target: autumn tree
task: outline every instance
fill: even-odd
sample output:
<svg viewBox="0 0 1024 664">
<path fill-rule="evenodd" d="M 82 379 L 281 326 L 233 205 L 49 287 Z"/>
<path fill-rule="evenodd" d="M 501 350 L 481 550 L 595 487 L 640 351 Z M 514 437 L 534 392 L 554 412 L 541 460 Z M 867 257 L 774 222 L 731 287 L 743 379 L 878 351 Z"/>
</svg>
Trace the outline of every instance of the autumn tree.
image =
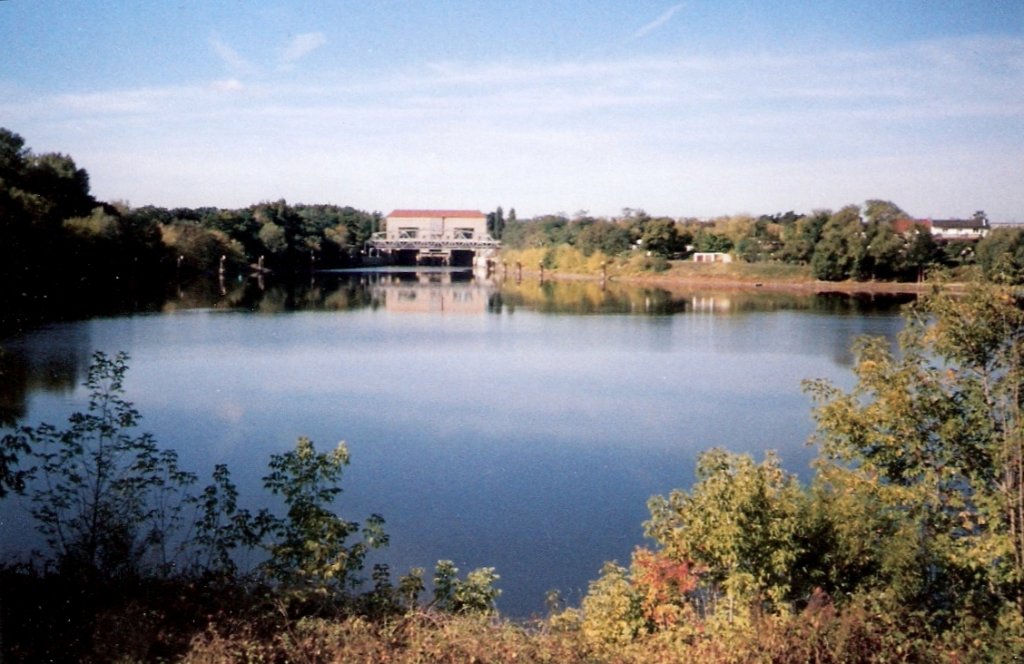
<svg viewBox="0 0 1024 664">
<path fill-rule="evenodd" d="M 645 524 L 645 533 L 661 545 L 663 552 L 673 560 L 690 563 L 701 570 L 702 583 L 712 599 L 722 596 L 727 602 L 729 613 L 745 611 L 753 601 L 768 601 L 778 607 L 789 599 L 794 589 L 794 563 L 801 553 L 799 535 L 806 507 L 804 495 L 796 477 L 783 470 L 777 456 L 770 453 L 760 465 L 747 455 L 734 455 L 720 449 L 713 449 L 701 454 L 697 464 L 697 482 L 690 491 L 674 490 L 668 497 L 656 496 L 647 503 L 652 517 Z"/>
</svg>

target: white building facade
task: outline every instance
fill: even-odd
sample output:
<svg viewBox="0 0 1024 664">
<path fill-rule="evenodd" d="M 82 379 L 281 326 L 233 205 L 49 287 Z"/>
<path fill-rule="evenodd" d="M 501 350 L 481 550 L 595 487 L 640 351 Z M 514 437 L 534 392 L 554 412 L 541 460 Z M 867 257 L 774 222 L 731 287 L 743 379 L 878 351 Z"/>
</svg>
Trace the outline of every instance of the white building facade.
<svg viewBox="0 0 1024 664">
<path fill-rule="evenodd" d="M 487 228 L 487 215 L 477 210 L 396 209 L 386 216 L 384 232 L 374 234 L 368 243 L 371 249 L 396 262 L 439 263 L 444 265 L 461 264 L 483 265 L 496 256 L 500 243 L 489 236 Z"/>
</svg>

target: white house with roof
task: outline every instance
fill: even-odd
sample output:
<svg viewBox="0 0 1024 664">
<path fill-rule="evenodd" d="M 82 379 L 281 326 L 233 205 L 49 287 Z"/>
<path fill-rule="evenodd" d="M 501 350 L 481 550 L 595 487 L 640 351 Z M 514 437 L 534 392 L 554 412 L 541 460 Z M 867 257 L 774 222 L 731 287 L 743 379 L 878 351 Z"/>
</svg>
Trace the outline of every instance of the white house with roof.
<svg viewBox="0 0 1024 664">
<path fill-rule="evenodd" d="M 937 219 L 931 220 L 931 231 L 934 237 L 945 240 L 981 240 L 990 230 L 988 219 L 982 215 L 969 219 Z"/>
<path fill-rule="evenodd" d="M 972 241 L 980 240 L 987 235 L 990 229 L 990 224 L 986 216 L 981 212 L 968 219 L 899 219 L 892 222 L 893 231 L 905 235 L 917 229 L 923 229 L 930 233 L 936 240 L 947 241 L 959 240 Z"/>
</svg>

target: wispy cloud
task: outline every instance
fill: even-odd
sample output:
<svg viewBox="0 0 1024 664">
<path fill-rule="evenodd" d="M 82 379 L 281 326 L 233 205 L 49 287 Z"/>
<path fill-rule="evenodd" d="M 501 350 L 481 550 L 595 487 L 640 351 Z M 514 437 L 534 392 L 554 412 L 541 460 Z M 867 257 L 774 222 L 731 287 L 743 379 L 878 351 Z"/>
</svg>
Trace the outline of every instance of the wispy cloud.
<svg viewBox="0 0 1024 664">
<path fill-rule="evenodd" d="M 668 9 L 652 21 L 646 24 L 634 32 L 631 37 L 633 39 L 639 39 L 653 32 L 661 27 L 671 20 L 675 14 L 683 8 L 684 4 L 676 4 Z"/>
<path fill-rule="evenodd" d="M 548 122 L 543 116 L 570 118 L 585 111 L 588 126 L 608 121 L 615 112 L 673 123 L 681 118 L 776 118 L 779 123 L 811 117 L 935 118 L 991 116 L 1024 118 L 1024 40 L 1006 39 L 984 43 L 964 39 L 920 44 L 896 45 L 881 51 L 816 53 L 775 57 L 756 54 L 721 57 L 640 56 L 583 63 L 443 63 L 342 83 L 310 80 L 303 84 L 244 82 L 229 76 L 201 86 L 112 90 L 60 95 L 50 99 L 54 112 L 125 113 L 188 113 L 196 95 L 245 91 L 266 103 L 262 111 L 302 115 L 309 113 L 366 111 L 369 119 L 379 112 L 396 115 L 492 121 L 497 118 L 518 119 L 533 127 Z M 297 58 L 324 43 L 322 37 L 308 36 L 290 52 Z M 939 67 L 936 59 L 952 53 L 962 54 L 955 62 Z M 1 107 L 16 114 L 20 105 L 10 98 Z M 254 109 L 249 98 L 244 109 Z M 674 109 L 667 117 L 660 111 Z"/>
<path fill-rule="evenodd" d="M 210 87 L 217 91 L 227 93 L 233 93 L 242 92 L 245 88 L 244 84 L 236 78 L 229 78 L 215 81 L 211 83 Z"/>
<path fill-rule="evenodd" d="M 216 54 L 227 67 L 233 71 L 241 73 L 247 73 L 253 70 L 252 64 L 238 53 L 235 49 L 217 36 L 210 37 L 209 43 Z"/>
<path fill-rule="evenodd" d="M 633 203 L 670 213 L 713 211 L 716 205 L 746 207 L 838 205 L 881 194 L 921 214 L 959 214 L 950 201 L 996 209 L 980 200 L 981 173 L 1007 191 L 1020 189 L 1006 183 L 1023 175 L 1019 157 L 1024 147 L 1024 38 L 966 38 L 895 44 L 883 49 L 708 55 L 636 55 L 592 61 L 446 62 L 360 78 L 286 77 L 239 81 L 232 77 L 201 85 L 67 94 L 41 99 L 0 98 L 0 112 L 29 134 L 40 125 L 73 127 L 80 139 L 65 143 L 107 187 L 98 195 L 139 197 L 166 166 L 146 156 L 174 151 L 190 179 L 181 190 L 214 203 L 232 191 L 231 205 L 276 195 L 312 201 L 325 199 L 319 191 L 376 193 L 374 200 L 348 200 L 354 205 L 387 207 L 394 182 L 403 182 L 403 196 L 442 205 L 444 197 L 463 196 L 449 184 L 458 181 L 480 198 L 465 203 L 472 206 L 515 193 L 519 210 L 613 209 Z M 127 129 L 136 135 L 138 154 L 125 137 L 117 144 L 123 159 L 105 172 L 88 158 L 108 147 L 90 147 L 89 140 Z M 325 42 L 315 35 L 291 41 L 288 57 L 301 58 Z M 168 204 L 187 204 L 190 199 L 176 201 L 158 192 L 145 195 Z M 148 179 L 124 164 L 147 163 Z M 270 159 L 277 170 L 263 172 L 257 167 Z M 968 163 L 980 174 L 973 181 L 965 176 Z M 1024 206 L 1024 194 L 1002 195 Z M 939 194 L 933 182 L 947 183 Z"/>
<path fill-rule="evenodd" d="M 281 66 L 286 68 L 292 66 L 296 62 L 327 43 L 327 39 L 324 33 L 320 32 L 311 32 L 296 35 L 283 49 L 281 55 Z"/>
</svg>

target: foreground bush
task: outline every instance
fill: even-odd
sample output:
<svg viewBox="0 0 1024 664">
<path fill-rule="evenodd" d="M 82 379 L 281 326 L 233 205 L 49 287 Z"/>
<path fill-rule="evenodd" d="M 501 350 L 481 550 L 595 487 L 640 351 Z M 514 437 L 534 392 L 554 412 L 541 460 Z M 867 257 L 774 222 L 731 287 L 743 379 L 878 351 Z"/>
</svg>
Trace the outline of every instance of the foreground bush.
<svg viewBox="0 0 1024 664">
<path fill-rule="evenodd" d="M 258 633 L 250 624 L 213 627 L 195 638 L 182 661 L 193 663 L 236 662 L 441 663 L 484 663 L 529 662 L 613 664 L 673 664 L 679 662 L 723 663 L 836 664 L 856 663 L 1020 661 L 1020 644 L 1005 626 L 976 629 L 942 638 L 935 637 L 920 621 L 894 619 L 892 615 L 879 614 L 869 600 L 838 611 L 823 595 L 797 615 L 763 615 L 744 628 L 721 625 L 712 630 L 671 629 L 613 646 L 592 641 L 570 621 L 554 619 L 522 625 L 499 619 L 418 612 L 380 623 L 356 617 L 338 621 L 308 618 L 283 627 L 275 633 Z"/>
</svg>

